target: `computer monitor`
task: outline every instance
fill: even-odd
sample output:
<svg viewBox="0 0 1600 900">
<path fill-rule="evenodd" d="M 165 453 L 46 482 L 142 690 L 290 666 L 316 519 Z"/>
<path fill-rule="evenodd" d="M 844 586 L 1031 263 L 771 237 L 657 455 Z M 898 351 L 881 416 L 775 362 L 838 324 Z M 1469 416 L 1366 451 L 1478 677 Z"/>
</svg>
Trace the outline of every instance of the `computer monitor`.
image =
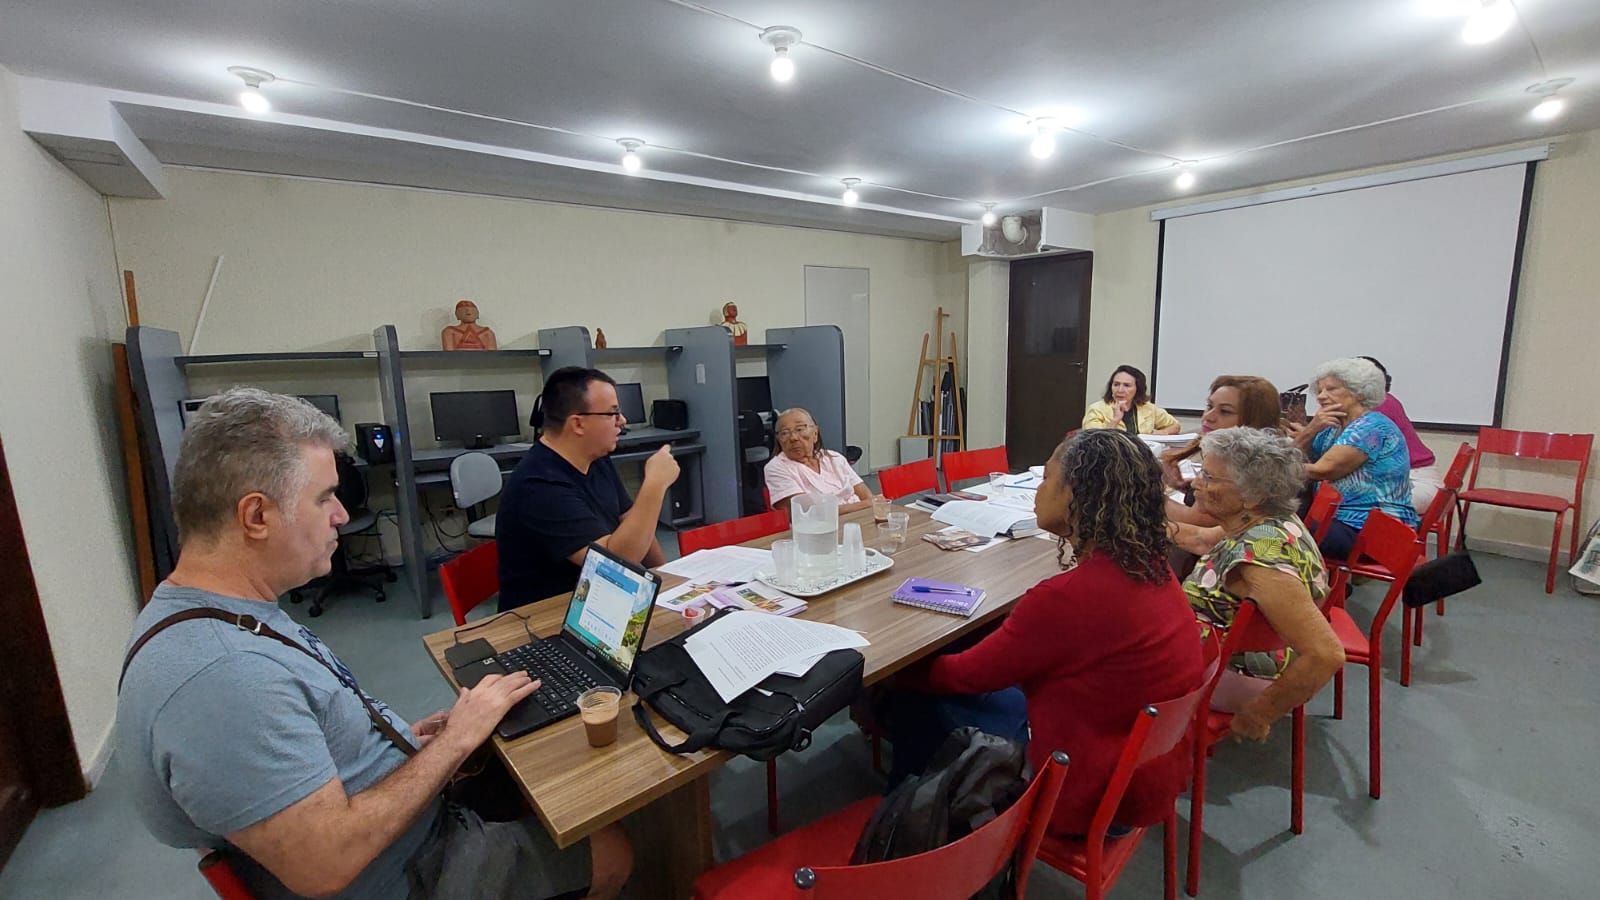
<svg viewBox="0 0 1600 900">
<path fill-rule="evenodd" d="M 342 422 L 338 396 L 331 394 L 325 395 L 299 395 L 300 399 L 305 400 L 336 421 Z"/>
<path fill-rule="evenodd" d="M 759 412 L 771 411 L 773 407 L 769 379 L 765 376 L 748 376 L 737 378 L 737 389 L 738 409 Z"/>
<path fill-rule="evenodd" d="M 619 409 L 630 425 L 645 426 L 647 419 L 641 385 L 637 383 L 619 383 L 615 385 L 619 403 Z"/>
<path fill-rule="evenodd" d="M 488 449 L 497 437 L 520 435 L 521 429 L 514 390 L 438 392 L 429 394 L 436 441 L 461 441 L 468 449 Z"/>
</svg>

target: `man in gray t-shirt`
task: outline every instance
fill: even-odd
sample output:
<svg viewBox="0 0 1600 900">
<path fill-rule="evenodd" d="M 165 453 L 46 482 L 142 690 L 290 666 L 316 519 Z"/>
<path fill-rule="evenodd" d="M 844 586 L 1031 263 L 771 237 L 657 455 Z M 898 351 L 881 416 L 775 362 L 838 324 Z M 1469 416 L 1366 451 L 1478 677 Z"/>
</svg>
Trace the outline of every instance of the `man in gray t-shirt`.
<svg viewBox="0 0 1600 900">
<path fill-rule="evenodd" d="M 156 838 L 174 847 L 228 848 L 238 870 L 259 897 L 392 898 L 614 896 L 627 878 L 632 859 L 626 839 L 615 825 L 564 851 L 556 849 L 536 819 L 491 824 L 440 799 L 443 786 L 513 704 L 538 688 L 524 673 L 488 678 L 461 694 L 451 709 L 410 724 L 361 690 L 354 676 L 323 643 L 277 607 L 278 595 L 328 570 L 339 527 L 348 518 L 338 499 L 334 450 L 348 443 L 338 425 L 302 400 L 241 387 L 207 401 L 190 421 L 173 478 L 174 510 L 182 538 L 179 562 L 136 621 L 118 707 L 115 763 L 129 775 L 141 815 Z M 170 616 L 201 609 L 250 618 L 241 624 L 207 617 L 170 621 Z"/>
</svg>

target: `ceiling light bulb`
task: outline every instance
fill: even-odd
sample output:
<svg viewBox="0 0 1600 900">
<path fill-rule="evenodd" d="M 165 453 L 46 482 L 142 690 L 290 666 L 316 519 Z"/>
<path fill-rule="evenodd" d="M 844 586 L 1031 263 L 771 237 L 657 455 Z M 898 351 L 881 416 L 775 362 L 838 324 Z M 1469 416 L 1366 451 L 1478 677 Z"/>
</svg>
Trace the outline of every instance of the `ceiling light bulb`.
<svg viewBox="0 0 1600 900">
<path fill-rule="evenodd" d="M 239 102 L 244 109 L 252 114 L 261 115 L 270 111 L 271 107 L 270 101 L 261 93 L 258 87 L 246 87 L 239 96 Z"/>
<path fill-rule="evenodd" d="M 787 54 L 786 48 L 779 47 L 770 65 L 770 75 L 776 81 L 782 83 L 790 81 L 793 77 L 795 72 L 795 66 L 793 60 Z"/>
<path fill-rule="evenodd" d="M 1196 181 L 1196 177 L 1193 172 L 1185 170 L 1178 175 L 1175 179 L 1175 186 L 1180 190 L 1188 190 L 1193 187 Z"/>
<path fill-rule="evenodd" d="M 622 168 L 629 174 L 636 174 L 642 167 L 642 160 L 636 151 L 645 145 L 643 141 L 635 138 L 621 138 L 616 142 L 623 147 L 624 151 L 621 161 Z"/>
<path fill-rule="evenodd" d="M 1538 103 L 1530 112 L 1531 117 L 1540 121 L 1548 121 L 1557 118 L 1564 112 L 1565 100 L 1555 96 L 1550 96 Z"/>
<path fill-rule="evenodd" d="M 242 107 L 251 114 L 262 115 L 271 110 L 271 103 L 260 90 L 261 85 L 275 80 L 275 76 L 265 71 L 249 67 L 233 66 L 228 68 L 228 72 L 242 80 L 245 86 L 238 99 Z"/>
<path fill-rule="evenodd" d="M 795 63 L 788 53 L 788 48 L 801 41 L 801 31 L 790 26 L 774 26 L 764 29 L 759 36 L 762 42 L 773 48 L 775 56 L 770 65 L 769 70 L 772 78 L 779 83 L 789 82 L 795 74 Z"/>
<path fill-rule="evenodd" d="M 995 225 L 998 220 L 997 214 L 993 211 L 994 203 L 987 203 L 983 205 L 984 207 L 984 212 L 981 217 L 981 224 L 985 227 L 991 227 Z"/>
<path fill-rule="evenodd" d="M 855 185 L 859 184 L 862 179 L 856 178 L 846 178 L 842 179 L 845 189 L 841 196 L 842 201 L 847 205 L 855 205 L 859 200 L 859 194 L 855 189 Z"/>
<path fill-rule="evenodd" d="M 1055 154 L 1056 146 L 1055 132 L 1059 126 L 1053 118 L 1042 118 L 1033 119 L 1030 124 L 1036 129 L 1037 134 L 1030 146 L 1030 151 L 1035 158 L 1046 159 Z"/>
<path fill-rule="evenodd" d="M 1462 40 L 1470 44 L 1483 44 L 1494 40 L 1506 32 L 1514 21 L 1515 13 L 1509 0 L 1483 0 L 1481 7 L 1471 14 L 1461 33 Z"/>
</svg>

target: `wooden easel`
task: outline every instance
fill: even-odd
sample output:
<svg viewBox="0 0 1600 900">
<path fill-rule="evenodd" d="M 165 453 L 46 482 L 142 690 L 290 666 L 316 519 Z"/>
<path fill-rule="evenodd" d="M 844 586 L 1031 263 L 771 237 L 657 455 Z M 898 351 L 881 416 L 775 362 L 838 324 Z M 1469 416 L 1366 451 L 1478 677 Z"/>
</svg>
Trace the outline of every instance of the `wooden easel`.
<svg viewBox="0 0 1600 900">
<path fill-rule="evenodd" d="M 126 472 L 131 524 L 133 529 L 140 587 L 141 606 L 148 601 L 158 583 L 154 554 L 154 544 L 144 479 L 144 450 L 139 440 L 136 419 L 136 399 L 133 391 L 126 344 L 114 341 L 111 346 L 116 387 L 116 399 L 119 429 Z M 129 326 L 139 326 L 139 317 L 133 271 L 123 270 L 126 308 Z"/>
<path fill-rule="evenodd" d="M 937 458 L 942 451 L 942 440 L 956 440 L 960 450 L 965 450 L 963 412 L 959 397 L 960 386 L 957 339 L 953 330 L 949 335 L 949 356 L 938 355 L 943 342 L 941 334 L 944 319 L 949 318 L 939 306 L 936 311 L 934 330 L 923 337 L 920 362 L 912 400 L 906 438 L 926 438 L 934 440 L 933 457 Z M 949 365 L 955 392 L 955 432 L 948 434 L 942 432 L 942 406 L 944 395 L 940 367 Z M 922 392 L 923 378 L 929 367 L 933 367 L 932 382 L 932 413 L 930 417 L 931 433 L 918 433 L 917 421 Z M 928 356 L 930 337 L 935 341 L 935 356 Z"/>
</svg>

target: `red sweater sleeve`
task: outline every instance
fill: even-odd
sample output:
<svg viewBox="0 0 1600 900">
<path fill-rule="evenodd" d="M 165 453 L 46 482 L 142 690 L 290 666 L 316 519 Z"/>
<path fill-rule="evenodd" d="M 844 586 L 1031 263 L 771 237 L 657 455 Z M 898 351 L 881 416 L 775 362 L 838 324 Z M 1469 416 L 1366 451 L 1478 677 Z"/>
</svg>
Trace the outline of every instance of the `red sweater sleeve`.
<svg viewBox="0 0 1600 900">
<path fill-rule="evenodd" d="M 924 673 L 924 684 L 930 692 L 945 694 L 966 694 L 988 692 L 1025 684 L 1048 673 L 1063 673 L 1071 670 L 1071 656 L 1064 657 L 1059 637 L 1072 634 L 1073 602 L 1069 591 L 1061 590 L 1055 578 L 1032 588 L 1022 597 L 999 629 L 974 646 L 960 653 L 937 656 L 930 661 Z"/>
</svg>

